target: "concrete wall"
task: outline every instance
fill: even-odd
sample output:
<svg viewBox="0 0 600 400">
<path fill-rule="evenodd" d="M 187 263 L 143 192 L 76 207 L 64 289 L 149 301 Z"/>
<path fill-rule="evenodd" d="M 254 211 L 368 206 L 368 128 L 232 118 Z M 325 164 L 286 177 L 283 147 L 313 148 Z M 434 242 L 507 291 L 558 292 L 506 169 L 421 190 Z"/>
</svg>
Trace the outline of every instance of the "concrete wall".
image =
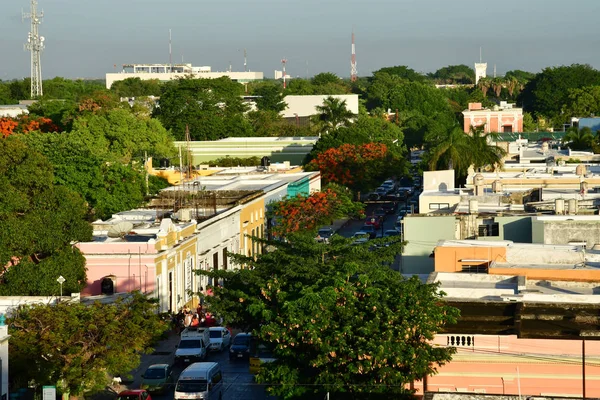
<svg viewBox="0 0 600 400">
<path fill-rule="evenodd" d="M 580 221 L 542 221 L 543 231 L 543 244 L 569 244 L 569 242 L 586 242 L 589 249 L 596 244 L 600 244 L 600 224 L 596 221 Z"/>
<path fill-rule="evenodd" d="M 493 218 L 495 222 L 499 223 L 499 235 L 500 240 L 510 240 L 516 243 L 532 243 L 532 230 L 531 217 L 527 216 L 501 216 Z M 487 241 L 492 238 L 486 238 Z"/>
<path fill-rule="evenodd" d="M 455 247 L 444 246 L 435 248 L 435 272 L 461 272 L 464 265 L 465 266 L 488 265 L 493 261 L 506 261 L 506 247 L 478 246 L 457 246 Z"/>
<path fill-rule="evenodd" d="M 434 271 L 434 259 L 430 257 L 436 246 L 439 240 L 450 240 L 455 239 L 456 234 L 455 221 L 455 217 L 453 216 L 426 216 L 421 217 L 413 216 L 405 216 L 403 224 L 404 239 L 408 242 L 404 249 L 401 260 L 401 273 L 408 274 L 427 274 Z"/>
</svg>

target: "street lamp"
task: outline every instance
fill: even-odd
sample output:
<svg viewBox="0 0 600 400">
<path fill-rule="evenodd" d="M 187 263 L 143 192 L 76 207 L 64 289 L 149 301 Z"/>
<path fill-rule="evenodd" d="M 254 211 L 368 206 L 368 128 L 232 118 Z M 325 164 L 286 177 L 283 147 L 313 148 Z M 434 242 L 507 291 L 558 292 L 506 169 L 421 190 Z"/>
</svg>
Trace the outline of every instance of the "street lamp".
<svg viewBox="0 0 600 400">
<path fill-rule="evenodd" d="M 63 293 L 62 287 L 64 282 L 65 282 L 65 279 L 62 275 L 57 278 L 57 281 L 60 285 L 60 297 L 62 297 Z"/>
</svg>

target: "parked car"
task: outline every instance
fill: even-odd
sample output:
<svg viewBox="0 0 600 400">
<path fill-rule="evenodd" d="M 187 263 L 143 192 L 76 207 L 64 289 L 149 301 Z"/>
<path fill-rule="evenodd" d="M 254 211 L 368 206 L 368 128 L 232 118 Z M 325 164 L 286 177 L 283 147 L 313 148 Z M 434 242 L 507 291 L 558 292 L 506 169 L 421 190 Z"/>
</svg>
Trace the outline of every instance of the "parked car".
<svg viewBox="0 0 600 400">
<path fill-rule="evenodd" d="M 352 245 L 358 245 L 363 244 L 369 241 L 370 235 L 368 232 L 358 231 L 351 237 L 355 240 L 352 243 Z"/>
<path fill-rule="evenodd" d="M 328 243 L 330 239 L 335 233 L 335 232 L 332 228 L 328 227 L 329 228 L 323 228 L 319 229 L 316 239 L 319 243 L 320 242 Z"/>
<path fill-rule="evenodd" d="M 132 389 L 134 390 L 129 390 L 121 391 L 117 396 L 117 400 L 151 400 L 151 397 L 147 390 L 143 389 Z"/>
<path fill-rule="evenodd" d="M 230 346 L 231 342 L 231 335 L 228 329 L 224 327 L 217 326 L 217 327 L 209 327 L 210 337 L 210 341 L 209 350 L 214 351 L 221 351 Z"/>
<path fill-rule="evenodd" d="M 388 192 L 388 189 L 384 187 L 379 187 L 375 190 L 375 194 L 376 193 L 381 196 L 385 196 Z"/>
<path fill-rule="evenodd" d="M 398 206 L 397 202 L 389 202 L 391 203 L 386 203 L 382 205 L 382 207 L 384 210 L 386 214 L 394 214 L 396 211 Z"/>
<path fill-rule="evenodd" d="M 403 226 L 402 222 L 404 217 L 402 216 L 404 215 L 399 215 L 395 223 L 395 228 L 400 232 L 402 232 Z"/>
<path fill-rule="evenodd" d="M 146 390 L 151 393 L 166 393 L 173 385 L 173 378 L 170 364 L 155 364 L 149 366 L 143 374 L 140 388 Z"/>
<path fill-rule="evenodd" d="M 370 239 L 372 239 L 376 238 L 377 234 L 377 230 L 375 226 L 371 224 L 366 224 L 361 228 L 359 232 L 367 233 L 369 235 Z"/>
<path fill-rule="evenodd" d="M 391 230 L 386 230 L 383 235 L 384 238 L 395 236 L 398 236 L 402 233 L 398 230 L 395 229 Z"/>
<path fill-rule="evenodd" d="M 381 195 L 375 192 L 371 192 L 366 195 L 366 201 L 376 201 L 380 200 Z M 363 201 L 365 201 L 364 199 Z"/>
<path fill-rule="evenodd" d="M 230 347 L 229 358 L 231 361 L 239 359 L 248 360 L 250 355 L 250 348 L 252 339 L 252 335 L 249 333 L 238 333 L 235 337 Z"/>
</svg>

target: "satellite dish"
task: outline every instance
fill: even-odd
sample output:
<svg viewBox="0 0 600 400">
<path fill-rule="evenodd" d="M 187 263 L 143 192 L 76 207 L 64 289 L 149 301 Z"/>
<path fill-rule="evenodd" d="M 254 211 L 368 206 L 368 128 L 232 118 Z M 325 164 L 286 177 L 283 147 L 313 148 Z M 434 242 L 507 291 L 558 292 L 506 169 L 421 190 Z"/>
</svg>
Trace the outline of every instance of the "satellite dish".
<svg viewBox="0 0 600 400">
<path fill-rule="evenodd" d="M 129 222 L 125 221 L 122 221 L 111 226 L 108 231 L 107 233 L 108 237 L 115 238 L 121 238 L 123 237 L 133 229 L 133 224 Z"/>
<path fill-rule="evenodd" d="M 41 42 L 44 42 L 45 41 L 45 37 L 41 36 L 40 39 Z"/>
</svg>

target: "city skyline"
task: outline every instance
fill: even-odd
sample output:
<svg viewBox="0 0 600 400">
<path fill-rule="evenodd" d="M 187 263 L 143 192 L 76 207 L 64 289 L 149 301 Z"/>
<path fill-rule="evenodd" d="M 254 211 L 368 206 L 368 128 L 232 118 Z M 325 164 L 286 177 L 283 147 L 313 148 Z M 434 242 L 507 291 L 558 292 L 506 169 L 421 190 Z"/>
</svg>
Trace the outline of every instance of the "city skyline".
<svg viewBox="0 0 600 400">
<path fill-rule="evenodd" d="M 286 1 L 258 0 L 253 3 L 235 0 L 199 4 L 191 0 L 132 0 L 126 3 L 109 0 L 94 3 L 74 0 L 39 0 L 39 8 L 46 15 L 39 31 L 46 39 L 46 49 L 42 55 L 43 79 L 59 76 L 70 78 L 104 78 L 104 73 L 118 71 L 123 63 L 169 63 L 169 28 L 172 32 L 173 63 L 186 62 L 198 66 L 211 66 L 213 71 L 244 70 L 244 49 L 248 50 L 248 70 L 264 72 L 266 78 L 272 78 L 274 70 L 281 69 L 280 59 L 288 59 L 286 69 L 291 76 L 307 77 L 320 72 L 332 72 L 343 78 L 350 77 L 351 33 L 355 29 L 358 75 L 365 76 L 384 66 L 405 65 L 420 72 L 431 72 L 448 65 L 465 64 L 471 66 L 479 59 L 479 48 L 483 47 L 483 61 L 488 63 L 488 76 L 492 75 L 495 64 L 499 75 L 516 68 L 538 73 L 544 67 L 580 63 L 600 67 L 600 55 L 592 50 L 598 47 L 597 30 L 594 17 L 600 9 L 600 1 L 576 0 L 577 10 L 558 0 L 506 0 L 499 8 L 481 7 L 481 1 L 463 0 L 451 8 L 445 0 L 376 0 L 368 2 L 355 0 L 290 0 Z M 29 0 L 13 1 L 0 18 L 0 51 L 5 61 L 0 64 L 0 80 L 28 77 L 30 73 L 29 54 L 22 49 L 30 26 L 21 20 L 21 9 L 28 11 Z M 577 22 L 565 21 L 565 15 L 573 11 Z"/>
</svg>

